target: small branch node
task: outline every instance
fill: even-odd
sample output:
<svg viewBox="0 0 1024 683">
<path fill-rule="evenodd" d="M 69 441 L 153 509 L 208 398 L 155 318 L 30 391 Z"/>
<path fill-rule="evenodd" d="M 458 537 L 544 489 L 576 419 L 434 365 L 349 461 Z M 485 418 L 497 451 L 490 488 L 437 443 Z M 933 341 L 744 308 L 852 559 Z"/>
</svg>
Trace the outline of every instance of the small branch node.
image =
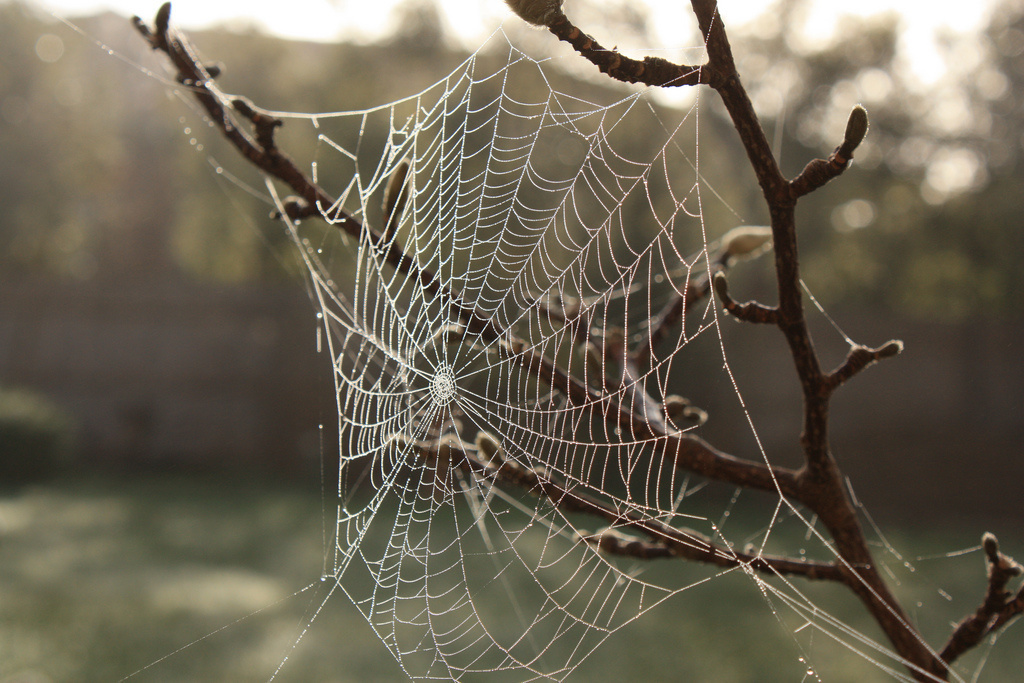
<svg viewBox="0 0 1024 683">
<path fill-rule="evenodd" d="M 674 557 L 675 553 L 671 547 L 658 541 L 646 541 L 623 533 L 613 528 L 609 527 L 592 534 L 580 533 L 580 539 L 585 542 L 596 547 L 605 554 L 633 557 L 641 559 L 653 559 Z"/>
<path fill-rule="evenodd" d="M 548 27 L 563 14 L 561 8 L 563 0 L 505 0 L 507 5 L 516 15 L 529 24 L 540 27 Z"/>
<path fill-rule="evenodd" d="M 824 378 L 824 384 L 827 391 L 831 392 L 860 372 L 882 359 L 894 357 L 902 352 L 904 347 L 903 342 L 899 340 L 891 340 L 877 348 L 871 348 L 861 345 L 852 345 L 844 362 Z"/>
<path fill-rule="evenodd" d="M 283 199 L 281 204 L 283 211 L 275 211 L 271 212 L 270 217 L 275 220 L 287 216 L 290 221 L 297 222 L 313 215 L 319 215 L 319 210 L 303 198 L 295 195 L 289 195 Z"/>
<path fill-rule="evenodd" d="M 639 83 L 650 86 L 674 87 L 709 83 L 710 72 L 702 66 L 680 65 L 658 57 L 649 57 L 639 60 L 625 56 L 613 49 L 607 49 L 572 23 L 561 10 L 561 0 L 505 0 L 515 13 L 529 23 L 546 28 L 560 40 L 568 43 L 585 58 L 611 78 L 628 83 Z"/>
<path fill-rule="evenodd" d="M 853 157 L 853 153 L 863 140 L 868 130 L 868 118 L 866 110 L 860 104 L 853 108 L 849 117 L 842 144 L 835 149 L 828 159 L 815 159 L 809 162 L 798 176 L 790 182 L 790 190 L 794 198 L 802 196 L 814 191 L 845 171 Z"/>
<path fill-rule="evenodd" d="M 987 574 L 987 588 L 982 603 L 973 614 L 967 616 L 957 625 L 940 655 L 943 662 L 950 664 L 963 654 L 977 645 L 987 636 L 1003 628 L 1024 612 L 1024 586 L 1015 596 L 1005 589 L 1010 580 L 1021 575 L 1024 568 L 1010 557 L 1000 552 L 997 537 L 993 534 L 987 531 L 982 538 L 982 545 L 988 565 Z"/>
<path fill-rule="evenodd" d="M 678 395 L 670 395 L 664 398 L 663 404 L 666 417 L 669 422 L 677 427 L 684 425 L 702 425 L 707 421 L 708 416 L 707 412 L 698 407 L 692 405 L 688 399 Z"/>
<path fill-rule="evenodd" d="M 154 26 L 154 32 L 159 40 L 163 40 L 168 33 L 171 8 L 171 2 L 166 2 L 160 6 L 155 17 Z"/>
<path fill-rule="evenodd" d="M 496 466 L 504 462 L 504 451 L 498 438 L 494 435 L 488 432 L 481 430 L 476 435 L 475 442 L 480 458 L 487 464 Z"/>
<path fill-rule="evenodd" d="M 223 73 L 224 67 L 223 62 L 211 62 L 213 63 L 204 64 L 203 68 L 210 78 L 213 79 L 217 78 Z"/>
<path fill-rule="evenodd" d="M 844 137 L 844 141 L 840 147 L 839 151 L 847 161 L 851 158 L 854 150 L 858 147 L 865 137 L 869 127 L 868 116 L 865 108 L 858 104 L 851 111 L 848 121 Z"/>
<path fill-rule="evenodd" d="M 273 116 L 259 108 L 246 98 L 239 96 L 231 100 L 232 107 L 240 114 L 252 123 L 257 142 L 264 151 L 269 153 L 276 149 L 276 144 L 273 138 L 275 129 L 283 125 L 283 121 Z"/>
<path fill-rule="evenodd" d="M 990 532 L 986 532 L 982 538 L 982 546 L 990 562 L 994 564 L 997 562 L 999 552 L 998 545 L 998 541 L 995 535 Z"/>
<path fill-rule="evenodd" d="M 722 237 L 718 261 L 725 266 L 730 266 L 738 261 L 755 259 L 772 248 L 772 232 L 770 227 L 743 225 L 730 230 Z"/>
<path fill-rule="evenodd" d="M 153 33 L 144 20 L 137 15 L 133 15 L 131 21 L 136 30 L 148 41 L 152 44 Z M 152 49 L 157 49 L 157 46 L 151 45 Z"/>
<path fill-rule="evenodd" d="M 760 324 L 778 324 L 778 309 L 761 304 L 752 300 L 741 304 L 732 299 L 728 291 L 728 282 L 724 272 L 718 270 L 713 277 L 714 289 L 722 303 L 725 310 L 731 315 L 742 321 Z"/>
</svg>

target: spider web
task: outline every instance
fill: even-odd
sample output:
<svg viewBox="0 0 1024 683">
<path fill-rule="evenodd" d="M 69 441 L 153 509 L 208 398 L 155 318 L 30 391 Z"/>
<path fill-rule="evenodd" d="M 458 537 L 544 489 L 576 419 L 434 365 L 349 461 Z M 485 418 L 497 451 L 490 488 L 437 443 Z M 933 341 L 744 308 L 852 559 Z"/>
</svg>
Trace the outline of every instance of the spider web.
<svg viewBox="0 0 1024 683">
<path fill-rule="evenodd" d="M 664 455 L 664 437 L 702 428 L 703 412 L 682 399 L 711 376 L 729 385 L 750 456 L 769 461 L 729 363 L 718 308 L 701 287 L 722 249 L 719 238 L 740 220 L 701 173 L 701 89 L 686 106 L 665 107 L 649 91 L 620 89 L 581 97 L 563 88 L 564 64 L 524 52 L 500 28 L 487 43 L 441 81 L 406 99 L 365 110 L 314 114 L 279 112 L 290 133 L 305 124 L 317 139 L 312 178 L 339 200 L 319 208 L 324 220 L 288 224 L 319 309 L 318 347 L 331 357 L 340 434 L 337 490 L 327 523 L 333 530 L 317 596 L 293 651 L 335 594 L 346 594 L 410 678 L 446 680 L 564 680 L 615 633 L 684 591 L 733 576 L 754 588 L 794 645 L 794 679 L 833 680 L 819 667 L 838 651 L 852 651 L 874 674 L 911 681 L 898 654 L 818 604 L 821 598 L 806 584 L 758 574 L 745 562 L 727 568 L 666 558 L 643 561 L 645 537 L 635 531 L 640 523 L 678 530 L 683 538 L 710 539 L 722 548 L 831 561 L 836 555 L 811 518 L 780 495 L 768 496 L 744 525 L 730 520 L 742 492 L 689 476 Z M 874 529 L 890 577 L 913 567 Z M 666 306 L 689 298 L 697 302 L 672 324 L 659 325 Z M 345 213 L 366 228 L 357 240 L 332 227 Z M 706 200 L 737 219 L 726 225 L 711 223 Z M 266 188 L 284 215 L 286 201 L 269 181 Z M 409 258 L 403 269 L 388 257 L 398 249 Z M 647 350 L 635 365 L 629 361 L 639 347 Z M 271 678 L 285 671 L 289 652 Z M 666 415 L 663 402 L 682 407 Z"/>
<path fill-rule="evenodd" d="M 684 475 L 658 449 L 662 434 L 693 429 L 700 421 L 663 413 L 661 400 L 685 391 L 689 349 L 708 339 L 724 375 L 732 383 L 715 306 L 706 299 L 665 332 L 637 367 L 626 364 L 626 353 L 648 340 L 658 313 L 708 270 L 723 230 L 704 221 L 698 139 L 700 96 L 681 110 L 658 107 L 647 91 L 617 92 L 605 102 L 582 99 L 552 86 L 550 63 L 527 56 L 501 33 L 439 83 L 408 99 L 365 111 L 304 115 L 318 133 L 318 156 L 311 169 L 317 181 L 340 197 L 336 205 L 319 207 L 328 224 L 343 212 L 370 226 L 387 226 L 378 242 L 367 229 L 360 240 L 293 224 L 323 320 L 321 343 L 333 360 L 341 436 L 336 535 L 323 580 L 349 597 L 411 679 L 562 680 L 612 634 L 680 591 L 725 573 L 746 572 L 782 621 L 782 610 L 798 618 L 788 629 L 828 633 L 903 679 L 897 657 L 824 612 L 791 584 L 769 585 L 749 569 L 682 568 L 670 579 L 649 580 L 636 562 L 602 551 L 646 540 L 630 530 L 636 520 L 692 529 L 731 546 L 708 514 L 708 501 L 690 502 L 706 484 Z M 781 496 L 769 509 L 755 547 L 763 549 L 780 517 L 796 513 Z M 536 365 L 561 368 L 598 392 L 579 394 Z M 617 520 L 588 515 L 576 501 L 596 501 L 619 516 Z M 393 244 L 417 265 L 403 272 L 385 258 Z M 646 130 L 649 148 L 639 157 L 626 131 Z M 614 416 L 622 405 L 644 418 L 624 427 Z M 806 658 L 799 657 L 801 676 L 817 677 Z M 505 53 L 495 69 L 481 63 L 496 52 Z M 831 550 L 806 521 L 807 538 Z M 444 286 L 425 286 L 424 271 Z"/>
<path fill-rule="evenodd" d="M 696 138 L 697 105 L 668 121 L 641 90 L 600 104 L 552 89 L 542 64 L 512 46 L 501 33 L 441 82 L 406 100 L 368 111 L 317 116 L 313 125 L 387 131 L 383 141 L 362 134 L 349 144 L 322 132 L 316 170 L 321 178 L 325 156 L 335 167 L 329 178 L 348 178 L 337 206 L 320 208 L 329 223 L 341 208 L 367 225 L 388 223 L 379 206 L 389 184 L 405 176 L 406 197 L 386 236 L 446 286 L 437 292 L 385 262 L 382 246 L 369 238 L 328 245 L 297 234 L 320 302 L 325 343 L 334 361 L 341 439 L 337 541 L 329 575 L 346 592 L 411 678 L 465 679 L 467 674 L 515 671 L 514 678 L 561 680 L 612 633 L 679 590 L 634 577 L 584 539 L 599 523 L 568 511 L 538 491 L 541 482 L 554 482 L 567 496 L 598 499 L 614 510 L 669 524 L 693 517 L 681 509 L 689 480 L 654 452 L 654 438 L 624 430 L 608 419 L 612 402 L 577 397 L 529 367 L 541 357 L 610 392 L 614 402 L 633 405 L 666 428 L 654 399 L 670 395 L 675 358 L 696 336 L 716 334 L 715 307 L 675 328 L 638 377 L 626 374 L 605 340 L 635 331 L 639 341 L 656 309 L 685 290 L 686 283 L 707 261 L 696 148 L 685 150 L 678 140 Z M 653 158 L 634 158 L 619 144 L 633 125 L 651 132 Z M 452 312 L 466 303 L 499 334 L 486 333 Z M 489 467 L 474 470 L 454 464 L 458 451 L 475 451 Z M 497 43 L 507 54 L 497 71 L 479 67 L 480 55 L 493 53 Z M 497 472 L 502 466 L 527 482 L 519 489 L 499 484 Z M 355 573 L 367 573 L 369 590 L 358 594 L 347 586 Z M 344 286 L 323 254 L 353 270 Z M 594 340 L 602 344 L 602 363 L 593 363 Z"/>
</svg>

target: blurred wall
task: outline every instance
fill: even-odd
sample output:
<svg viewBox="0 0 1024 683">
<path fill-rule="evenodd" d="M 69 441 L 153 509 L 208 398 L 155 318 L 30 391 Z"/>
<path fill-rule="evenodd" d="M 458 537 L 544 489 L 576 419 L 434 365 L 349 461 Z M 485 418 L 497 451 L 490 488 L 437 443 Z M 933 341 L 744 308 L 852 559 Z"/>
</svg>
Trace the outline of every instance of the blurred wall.
<svg viewBox="0 0 1024 683">
<path fill-rule="evenodd" d="M 243 472 L 303 473 L 319 466 L 319 457 L 333 459 L 334 436 L 326 436 L 321 454 L 318 424 L 332 435 L 336 422 L 328 354 L 316 354 L 316 320 L 312 306 L 299 285 L 211 286 L 169 277 L 162 280 L 80 283 L 47 280 L 7 281 L 0 286 L 0 381 L 43 390 L 78 418 L 83 470 L 102 464 L 122 469 L 165 467 Z M 863 372 L 835 394 L 831 427 L 835 453 L 867 508 L 910 520 L 921 515 L 1018 517 L 1018 483 L 1024 479 L 1024 410 L 1024 366 L 1019 359 L 1024 330 L 1020 324 L 985 322 L 938 324 L 853 313 L 832 312 L 854 339 L 873 346 L 895 337 L 905 340 L 906 352 Z M 722 321 L 729 362 L 767 455 L 778 464 L 799 466 L 800 396 L 788 351 L 774 330 Z M 695 374 L 679 390 L 710 411 L 703 435 L 719 447 L 745 457 L 756 457 L 757 447 L 724 373 Z M 815 335 L 826 363 L 834 367 L 846 353 L 839 333 L 821 324 Z"/>
<path fill-rule="evenodd" d="M 7 281 L 0 288 L 0 382 L 42 390 L 74 414 L 80 425 L 79 443 L 85 469 L 100 463 L 125 468 L 179 467 L 223 469 L 239 466 L 279 472 L 301 471 L 319 458 L 317 431 L 325 407 L 332 412 L 330 384 L 329 357 L 316 355 L 313 307 L 298 286 L 210 286 L 167 277 L 151 281 L 110 281 L 81 283 L 51 280 Z"/>
</svg>

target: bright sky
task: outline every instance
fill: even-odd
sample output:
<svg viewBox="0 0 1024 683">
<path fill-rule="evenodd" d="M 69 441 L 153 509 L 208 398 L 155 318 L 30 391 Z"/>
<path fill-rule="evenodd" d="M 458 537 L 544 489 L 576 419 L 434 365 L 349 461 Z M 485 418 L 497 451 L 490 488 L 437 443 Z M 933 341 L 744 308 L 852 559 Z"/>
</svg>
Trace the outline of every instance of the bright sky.
<svg viewBox="0 0 1024 683">
<path fill-rule="evenodd" d="M 402 0 L 292 0 L 279 3 L 248 0 L 175 0 L 172 18 L 178 26 L 195 28 L 242 19 L 279 35 L 317 40 L 332 40 L 352 36 L 366 38 L 387 31 L 394 16 L 392 11 Z M 895 13 L 904 26 L 903 37 L 905 54 L 914 55 L 911 68 L 926 82 L 936 80 L 946 69 L 934 46 L 936 32 L 958 33 L 971 31 L 983 25 L 996 0 L 815 0 L 807 0 L 808 11 L 803 28 L 804 36 L 830 37 L 845 17 Z M 472 44 L 489 35 L 502 19 L 510 15 L 502 0 L 438 0 L 451 27 Z M 38 4 L 64 17 L 111 9 L 126 15 L 137 14 L 150 21 L 162 0 L 36 0 Z M 663 46 L 675 46 L 682 14 L 689 11 L 685 0 L 644 0 L 655 12 L 655 30 L 664 30 Z M 755 19 L 773 4 L 765 0 L 720 0 L 720 10 L 727 25 L 739 25 Z M 567 10 L 571 12 L 573 0 L 567 0 Z"/>
</svg>

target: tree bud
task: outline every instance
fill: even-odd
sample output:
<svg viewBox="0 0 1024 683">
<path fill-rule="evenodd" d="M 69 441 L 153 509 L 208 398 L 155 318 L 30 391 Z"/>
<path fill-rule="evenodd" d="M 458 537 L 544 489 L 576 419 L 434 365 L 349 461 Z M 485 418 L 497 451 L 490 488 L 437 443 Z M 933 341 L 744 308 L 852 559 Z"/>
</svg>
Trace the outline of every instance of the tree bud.
<svg viewBox="0 0 1024 683">
<path fill-rule="evenodd" d="M 409 168 L 408 162 L 402 161 L 396 166 L 389 179 L 386 189 L 382 206 L 386 223 L 390 226 L 402 212 L 408 195 L 408 187 L 406 180 Z"/>
<path fill-rule="evenodd" d="M 721 254 L 720 258 L 723 263 L 734 260 L 755 258 L 771 247 L 772 233 L 770 227 L 762 226 L 739 226 L 727 232 L 721 239 Z"/>
<path fill-rule="evenodd" d="M 500 442 L 497 437 L 485 431 L 480 430 L 476 436 L 475 443 L 481 458 L 487 461 L 498 460 L 502 460 L 502 448 Z"/>
<path fill-rule="evenodd" d="M 456 323 L 452 323 L 442 327 L 432 336 L 430 341 L 434 344 L 443 346 L 455 342 L 464 338 L 466 331 L 465 327 Z"/>
<path fill-rule="evenodd" d="M 990 559 L 991 561 L 995 562 L 998 556 L 999 551 L 998 546 L 998 542 L 996 536 L 990 532 L 984 532 L 982 539 L 982 545 L 986 554 Z"/>
<path fill-rule="evenodd" d="M 851 152 L 863 141 L 868 129 L 868 118 L 867 113 L 864 107 L 858 104 L 852 110 L 849 117 L 844 138 L 844 143 L 849 146 Z"/>
</svg>

